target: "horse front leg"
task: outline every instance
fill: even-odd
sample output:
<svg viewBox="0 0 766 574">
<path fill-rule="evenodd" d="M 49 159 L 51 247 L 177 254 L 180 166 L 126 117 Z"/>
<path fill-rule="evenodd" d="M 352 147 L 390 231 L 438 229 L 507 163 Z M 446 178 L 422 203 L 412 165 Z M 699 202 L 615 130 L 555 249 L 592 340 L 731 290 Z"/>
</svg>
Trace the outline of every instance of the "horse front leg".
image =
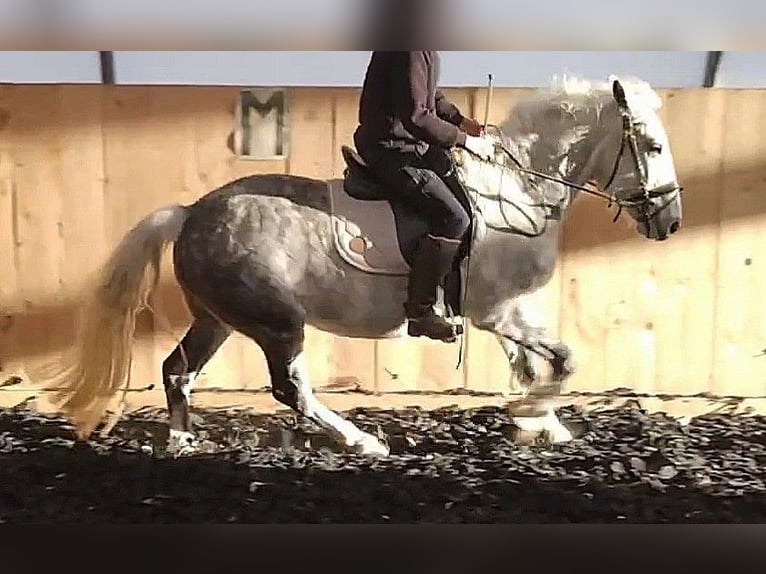
<svg viewBox="0 0 766 574">
<path fill-rule="evenodd" d="M 575 372 L 572 357 L 572 353 L 568 346 L 559 339 L 549 335 L 540 316 L 536 311 L 531 295 L 522 295 L 507 304 L 505 311 L 502 315 L 504 320 L 494 327 L 499 338 L 506 339 L 518 346 L 519 350 L 517 361 L 521 361 L 517 367 L 521 370 L 530 386 L 534 388 L 539 385 L 539 378 L 529 355 L 523 352 L 527 351 L 533 353 L 545 359 L 550 365 L 552 372 L 551 381 L 559 385 Z"/>
<path fill-rule="evenodd" d="M 509 362 L 511 374 L 509 381 L 509 394 L 526 394 L 538 377 L 537 370 L 534 364 L 534 357 L 529 350 L 519 345 L 509 338 L 501 334 L 495 333 L 496 339 L 500 345 Z"/>
<path fill-rule="evenodd" d="M 571 433 L 561 423 L 553 410 L 552 397 L 560 394 L 562 384 L 574 371 L 571 350 L 562 341 L 550 336 L 535 312 L 533 304 L 529 296 L 521 296 L 496 308 L 491 315 L 482 321 L 476 323 L 477 328 L 494 333 L 509 360 L 511 369 L 525 387 L 522 399 L 511 406 L 510 410 L 516 424 L 524 430 L 537 431 L 547 431 L 553 442 L 565 442 L 572 439 Z M 551 366 L 552 374 L 550 383 L 542 382 L 534 366 L 533 355 L 537 355 L 545 359 Z"/>
</svg>

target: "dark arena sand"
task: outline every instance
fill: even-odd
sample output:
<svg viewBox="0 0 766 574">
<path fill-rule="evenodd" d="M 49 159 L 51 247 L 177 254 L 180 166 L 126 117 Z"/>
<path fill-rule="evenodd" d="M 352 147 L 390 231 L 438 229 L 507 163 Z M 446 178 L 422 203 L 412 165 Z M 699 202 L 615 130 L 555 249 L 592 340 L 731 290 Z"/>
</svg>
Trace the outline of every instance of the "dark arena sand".
<svg viewBox="0 0 766 574">
<path fill-rule="evenodd" d="M 505 409 L 493 407 L 465 410 L 449 408 L 434 411 L 358 409 L 344 414 L 366 430 L 386 435 L 393 455 L 382 461 L 342 453 L 310 423 L 298 423 L 291 414 L 264 415 L 197 411 L 196 421 L 203 452 L 192 457 L 172 458 L 162 448 L 167 434 L 163 410 L 142 410 L 123 418 L 107 437 L 76 444 L 66 423 L 20 407 L 0 410 L 0 520 L 7 523 L 40 522 L 86 523 L 91 522 L 169 523 L 188 522 L 305 523 L 338 522 L 429 523 L 702 522 L 761 523 L 766 517 L 766 416 L 705 415 L 682 425 L 671 417 L 634 408 L 587 412 L 571 407 L 559 411 L 562 420 L 579 438 L 567 445 L 519 445 Z"/>
</svg>

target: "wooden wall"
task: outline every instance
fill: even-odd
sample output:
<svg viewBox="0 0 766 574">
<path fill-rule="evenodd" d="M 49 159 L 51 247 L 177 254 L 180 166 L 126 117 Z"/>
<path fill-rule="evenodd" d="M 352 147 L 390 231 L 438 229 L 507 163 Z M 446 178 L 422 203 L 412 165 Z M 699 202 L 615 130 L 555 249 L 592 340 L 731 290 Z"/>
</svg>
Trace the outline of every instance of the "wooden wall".
<svg viewBox="0 0 766 574">
<path fill-rule="evenodd" d="M 238 90 L 231 88 L 53 86 L 4 86 L 0 88 L 0 375 L 24 374 L 24 365 L 61 349 L 72 339 L 73 299 L 87 274 L 97 267 L 126 230 L 149 211 L 169 202 L 188 202 L 230 179 L 257 172 L 284 172 L 321 177 L 339 176 L 343 168 L 339 145 L 350 141 L 356 121 L 357 90 L 299 89 L 290 93 L 291 146 L 288 160 L 262 161 L 238 160 L 227 147 Z M 752 358 L 766 343 L 766 234 L 760 231 L 766 219 L 766 91 L 694 90 L 663 92 L 665 116 L 685 193 L 684 230 L 664 244 L 643 240 L 627 223 L 611 223 L 612 214 L 601 201 L 582 197 L 568 220 L 559 268 L 550 285 L 536 296 L 549 327 L 572 346 L 578 370 L 567 389 L 591 391 L 628 387 L 648 393 L 766 395 L 766 358 Z M 472 330 L 466 338 L 467 360 L 457 369 L 457 346 L 411 341 L 351 341 L 312 331 L 307 342 L 315 386 L 356 379 L 363 388 L 382 392 L 400 390 L 440 390 L 461 387 L 492 392 L 506 388 L 509 369 L 493 337 Z M 183 333 L 188 315 L 167 267 L 158 303 L 166 322 L 146 317 L 136 344 L 134 387 L 159 382 L 159 366 Z M 261 350 L 237 335 L 228 341 L 207 367 L 197 386 L 252 389 L 268 384 Z M 451 90 L 448 94 L 460 107 L 482 117 L 485 93 L 481 90 Z M 498 124 L 525 90 L 495 90 L 491 120 Z"/>
</svg>

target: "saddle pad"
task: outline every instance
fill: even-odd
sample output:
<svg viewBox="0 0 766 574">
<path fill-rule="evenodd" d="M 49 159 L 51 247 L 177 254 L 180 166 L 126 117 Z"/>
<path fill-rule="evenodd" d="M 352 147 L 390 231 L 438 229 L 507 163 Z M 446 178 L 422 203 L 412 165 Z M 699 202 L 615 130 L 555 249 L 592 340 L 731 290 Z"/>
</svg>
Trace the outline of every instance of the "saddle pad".
<svg viewBox="0 0 766 574">
<path fill-rule="evenodd" d="M 328 182 L 331 202 L 331 215 L 334 243 L 339 255 L 348 263 L 358 269 L 373 274 L 407 276 L 410 268 L 400 251 L 395 220 L 390 204 L 386 201 L 363 201 L 352 198 L 345 192 L 342 179 Z"/>
</svg>

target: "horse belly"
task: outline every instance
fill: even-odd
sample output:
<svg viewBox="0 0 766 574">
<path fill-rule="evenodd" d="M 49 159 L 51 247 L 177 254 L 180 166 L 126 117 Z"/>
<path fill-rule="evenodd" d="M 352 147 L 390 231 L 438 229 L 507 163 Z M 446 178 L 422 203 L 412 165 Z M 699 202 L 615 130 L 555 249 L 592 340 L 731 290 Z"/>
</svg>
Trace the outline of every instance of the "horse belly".
<svg viewBox="0 0 766 574">
<path fill-rule="evenodd" d="M 352 267 L 338 255 L 333 242 L 329 220 L 316 231 L 316 235 L 307 242 L 308 261 L 302 276 L 301 284 L 296 287 L 302 305 L 306 312 L 307 323 L 317 328 L 340 336 L 370 338 L 384 338 L 396 336 L 404 321 L 404 300 L 406 289 L 406 278 L 370 274 Z"/>
</svg>

